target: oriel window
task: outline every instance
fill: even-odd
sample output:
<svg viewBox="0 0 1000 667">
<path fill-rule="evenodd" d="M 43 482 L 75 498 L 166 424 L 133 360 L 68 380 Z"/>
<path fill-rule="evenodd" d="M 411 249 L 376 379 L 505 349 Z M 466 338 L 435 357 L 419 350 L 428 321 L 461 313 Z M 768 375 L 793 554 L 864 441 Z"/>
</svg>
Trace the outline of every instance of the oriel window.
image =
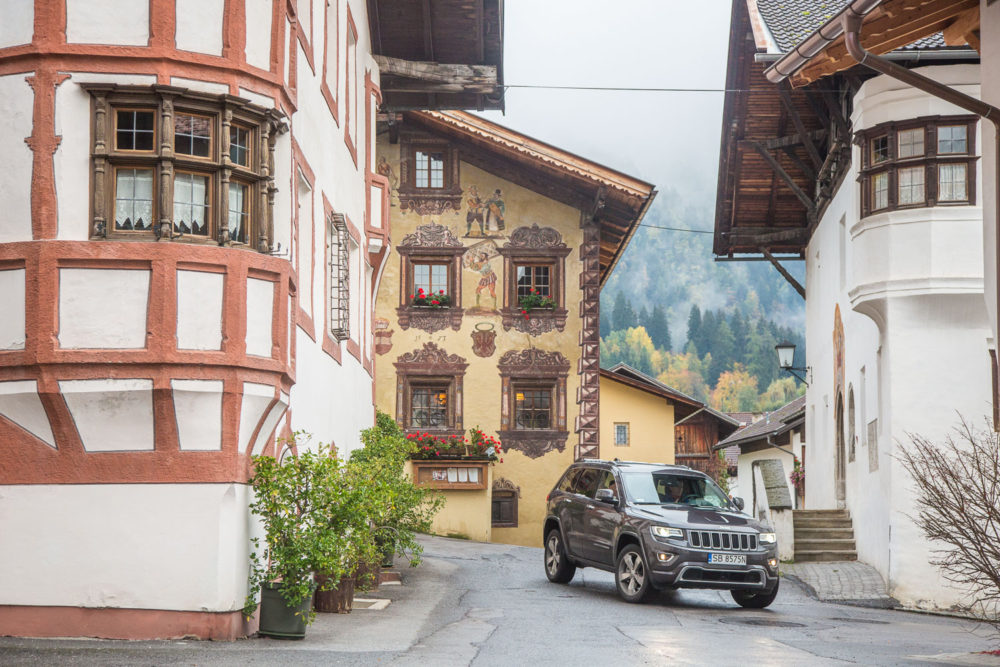
<svg viewBox="0 0 1000 667">
<path fill-rule="evenodd" d="M 151 110 L 118 110 L 115 115 L 116 121 L 115 146 L 118 151 L 153 151 L 155 139 L 155 112 Z"/>
<path fill-rule="evenodd" d="M 118 231 L 145 231 L 150 229 L 153 223 L 153 170 L 137 168 L 120 168 L 115 170 L 115 213 L 114 228 Z"/>
<path fill-rule="evenodd" d="M 175 152 L 179 154 L 207 158 L 211 156 L 212 124 L 212 119 L 204 116 L 177 114 L 175 118 Z"/>
<path fill-rule="evenodd" d="M 198 174 L 178 172 L 175 177 L 174 186 L 174 231 L 180 233 L 207 236 L 208 232 L 210 209 L 210 177 Z"/>
</svg>

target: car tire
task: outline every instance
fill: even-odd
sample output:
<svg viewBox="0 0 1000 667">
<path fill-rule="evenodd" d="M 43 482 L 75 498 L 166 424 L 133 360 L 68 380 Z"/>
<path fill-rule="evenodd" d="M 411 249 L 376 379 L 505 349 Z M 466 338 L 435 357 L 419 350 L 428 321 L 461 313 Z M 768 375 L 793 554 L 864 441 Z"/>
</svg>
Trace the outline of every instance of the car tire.
<svg viewBox="0 0 1000 667">
<path fill-rule="evenodd" d="M 767 607 L 774 601 L 777 596 L 779 588 L 779 582 L 776 581 L 772 590 L 765 591 L 732 590 L 731 594 L 735 602 L 744 608 L 753 609 L 762 609 Z"/>
<path fill-rule="evenodd" d="M 641 603 L 646 597 L 652 588 L 650 573 L 644 556 L 640 547 L 634 544 L 629 544 L 623 548 L 618 557 L 615 572 L 616 587 L 621 598 L 630 603 Z"/>
<path fill-rule="evenodd" d="M 544 551 L 544 565 L 547 578 L 552 582 L 564 584 L 570 582 L 575 575 L 576 565 L 571 562 L 566 553 L 559 528 L 553 528 L 546 536 Z"/>
</svg>

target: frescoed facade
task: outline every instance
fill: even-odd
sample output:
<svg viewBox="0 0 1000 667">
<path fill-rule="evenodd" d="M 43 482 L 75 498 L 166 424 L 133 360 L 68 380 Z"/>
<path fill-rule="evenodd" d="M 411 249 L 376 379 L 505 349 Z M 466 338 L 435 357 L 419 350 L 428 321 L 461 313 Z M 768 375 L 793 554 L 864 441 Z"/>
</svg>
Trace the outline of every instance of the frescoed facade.
<svg viewBox="0 0 1000 667">
<path fill-rule="evenodd" d="M 0 13 L 0 144 L 4 158 L 0 192 L 0 451 L 0 635 L 236 638 L 254 629 L 242 619 L 252 524 L 247 510 L 250 455 L 282 452 L 275 439 L 303 430 L 347 453 L 374 418 L 373 359 L 392 334 L 372 321 L 373 297 L 388 251 L 386 182 L 374 158 L 374 125 L 379 105 L 501 107 L 480 80 L 471 92 L 459 80 L 438 95 L 401 93 L 400 50 L 411 27 L 446 18 L 465 27 L 450 37 L 451 54 L 497 73 L 500 49 L 501 3 L 483 0 L 473 18 L 454 2 L 437 2 L 434 17 L 407 5 L 384 20 L 367 12 L 385 1 L 320 0 L 8 0 Z"/>
<path fill-rule="evenodd" d="M 378 155 L 385 174 L 398 174 L 398 185 L 390 199 L 390 231 L 394 242 L 380 284 L 375 315 L 392 333 L 392 345 L 376 362 L 377 404 L 409 432 L 461 437 L 474 426 L 502 441 L 504 462 L 494 464 L 489 501 L 472 529 L 461 491 L 448 491 L 449 502 L 435 524 L 438 531 L 471 534 L 506 543 L 540 545 L 545 495 L 568 464 L 577 458 L 599 456 L 599 290 L 653 197 L 652 186 L 468 114 L 456 112 L 414 112 L 392 117 L 389 132 L 379 135 Z"/>
<path fill-rule="evenodd" d="M 896 455 L 914 433 L 940 442 L 957 423 L 959 413 L 975 422 L 991 412 L 990 350 L 992 333 L 984 292 L 983 124 L 974 113 L 925 90 L 856 64 L 845 46 L 845 17 L 856 9 L 865 17 L 861 42 L 875 53 L 891 52 L 891 61 L 973 98 L 980 96 L 978 32 L 961 32 L 977 2 L 945 3 L 925 15 L 929 2 L 852 2 L 830 17 L 815 3 L 790 25 L 779 1 L 734 2 L 724 120 L 717 206 L 715 254 L 773 262 L 804 260 L 806 312 L 805 503 L 810 509 L 847 509 L 852 519 L 858 559 L 875 567 L 887 582 L 889 594 L 908 607 L 947 608 L 964 600 L 966 593 L 948 584 L 930 561 L 933 547 L 910 519 L 915 509 L 912 486 Z"/>
</svg>

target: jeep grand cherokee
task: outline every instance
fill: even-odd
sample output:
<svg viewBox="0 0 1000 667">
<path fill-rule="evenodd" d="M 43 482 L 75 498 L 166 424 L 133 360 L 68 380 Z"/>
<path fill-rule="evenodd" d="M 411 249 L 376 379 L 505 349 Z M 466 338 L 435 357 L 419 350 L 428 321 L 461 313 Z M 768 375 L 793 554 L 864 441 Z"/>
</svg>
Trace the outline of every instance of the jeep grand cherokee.
<svg viewBox="0 0 1000 667">
<path fill-rule="evenodd" d="M 547 498 L 547 514 L 544 526 L 544 561 L 547 578 L 556 583 L 569 583 L 578 567 L 593 567 L 613 572 L 620 597 L 629 602 L 641 602 L 652 589 L 698 588 L 728 589 L 737 604 L 750 608 L 765 608 L 776 598 L 779 585 L 776 535 L 772 530 L 742 512 L 743 500 L 730 497 L 707 475 L 683 466 L 615 461 L 584 460 L 570 466 Z"/>
</svg>

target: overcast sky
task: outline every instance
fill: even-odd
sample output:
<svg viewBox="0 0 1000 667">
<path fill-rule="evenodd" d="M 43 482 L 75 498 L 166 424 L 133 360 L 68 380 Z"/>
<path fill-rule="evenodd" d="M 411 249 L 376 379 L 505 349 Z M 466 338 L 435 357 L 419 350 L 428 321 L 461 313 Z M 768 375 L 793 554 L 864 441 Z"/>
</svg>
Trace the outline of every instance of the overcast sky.
<svg viewBox="0 0 1000 667">
<path fill-rule="evenodd" d="M 654 88 L 724 88 L 731 0 L 505 0 L 504 78 L 507 85 L 563 85 Z M 650 182 L 662 191 L 670 187 L 693 198 L 698 205 L 714 206 L 723 94 L 719 92 L 570 91 L 508 88 L 505 115 L 493 111 L 482 115 L 506 126 Z"/>
</svg>

